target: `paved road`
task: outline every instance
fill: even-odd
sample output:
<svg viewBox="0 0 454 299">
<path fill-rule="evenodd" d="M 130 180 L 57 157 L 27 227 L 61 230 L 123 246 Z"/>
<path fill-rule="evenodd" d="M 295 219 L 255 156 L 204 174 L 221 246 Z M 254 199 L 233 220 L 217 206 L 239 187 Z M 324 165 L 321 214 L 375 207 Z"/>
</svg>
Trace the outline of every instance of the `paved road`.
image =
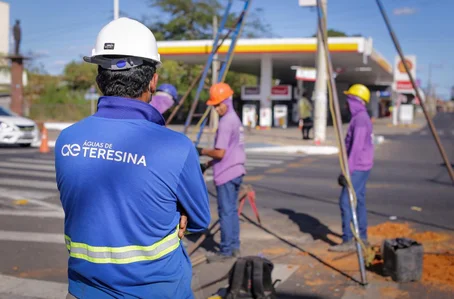
<svg viewBox="0 0 454 299">
<path fill-rule="evenodd" d="M 59 205 L 58 194 L 54 180 L 53 156 L 39 154 L 36 149 L 0 148 L 0 244 L 2 251 L 0 258 L 0 298 L 62 298 L 66 291 L 66 264 L 67 254 L 63 241 L 63 214 Z M 454 230 L 454 221 L 452 217 L 454 190 L 430 135 L 421 134 L 426 128 L 414 133 L 389 136 L 388 141 L 376 148 L 376 163 L 368 186 L 367 199 L 370 224 L 387 221 L 391 215 L 431 230 Z M 248 156 L 248 176 L 246 180 L 256 188 L 258 205 L 264 222 L 280 233 L 288 234 L 288 222 L 294 223 L 303 233 L 313 235 L 314 239 L 323 239 L 323 231 L 339 232 L 340 215 L 337 201 L 340 190 L 335 181 L 339 172 L 337 156 L 322 157 L 298 155 L 267 155 L 254 154 Z M 454 114 L 441 114 L 435 120 L 438 130 L 449 132 L 454 122 Z M 454 136 L 446 134 L 441 138 L 448 154 L 454 159 Z M 208 182 L 210 193 L 214 193 L 213 183 Z M 420 212 L 410 209 L 414 206 L 421 208 Z"/>
<path fill-rule="evenodd" d="M 0 298 L 25 298 L 31 295 L 35 298 L 64 298 L 66 290 L 66 264 L 67 254 L 63 240 L 63 221 L 64 215 L 59 202 L 55 179 L 53 154 L 40 154 L 37 149 L 0 148 L 0 245 L 2 252 L 0 259 Z M 302 156 L 274 155 L 264 155 L 253 154 L 248 156 L 247 168 L 250 175 L 249 179 L 253 181 L 258 178 L 254 174 L 290 164 Z M 212 181 L 212 175 L 209 171 L 206 176 L 208 182 Z"/>
</svg>

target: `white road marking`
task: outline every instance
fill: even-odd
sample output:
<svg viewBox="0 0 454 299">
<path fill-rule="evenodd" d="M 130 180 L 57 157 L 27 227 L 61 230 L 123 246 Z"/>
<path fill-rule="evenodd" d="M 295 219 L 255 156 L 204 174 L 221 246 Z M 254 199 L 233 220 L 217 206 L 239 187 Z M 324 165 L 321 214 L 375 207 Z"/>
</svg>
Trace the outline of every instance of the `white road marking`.
<svg viewBox="0 0 454 299">
<path fill-rule="evenodd" d="M 54 165 L 54 160 L 42 159 L 21 158 L 20 158 L 12 158 L 7 160 L 9 161 L 22 163 L 39 164 L 50 165 Z"/>
<path fill-rule="evenodd" d="M 55 167 L 51 165 L 40 165 L 24 164 L 20 164 L 9 162 L 0 162 L 0 167 L 7 167 L 17 169 L 21 169 L 40 170 L 55 171 Z"/>
<path fill-rule="evenodd" d="M 0 215 L 7 216 L 31 217 L 44 218 L 53 218 L 62 219 L 64 218 L 64 214 L 63 212 L 51 211 L 27 211 L 4 209 L 5 210 L 0 210 Z"/>
<path fill-rule="evenodd" d="M 32 190 L 34 191 L 20 190 L 8 188 L 0 188 L 0 197 L 14 199 L 44 199 L 59 194 L 55 191 L 51 192 L 52 191 Z M 0 182 L 0 184 L 3 180 L 3 178 Z"/>
<path fill-rule="evenodd" d="M 53 190 L 51 189 L 57 190 L 57 187 L 56 182 L 44 181 L 32 180 L 20 179 L 2 178 L 0 181 L 0 185 L 13 186 L 21 187 L 26 188 L 49 189 Z"/>
<path fill-rule="evenodd" d="M 34 176 L 44 178 L 55 178 L 56 177 L 55 172 L 34 171 L 32 170 L 20 170 L 14 169 L 0 168 L 0 174 L 22 175 L 25 176 Z"/>
<path fill-rule="evenodd" d="M 13 241 L 36 242 L 42 243 L 46 243 L 65 244 L 64 234 L 46 233 L 29 232 L 13 231 L 6 231 L 0 230 L 0 240 Z"/>
<path fill-rule="evenodd" d="M 248 159 L 247 158 L 246 163 L 250 162 L 255 163 L 259 163 L 276 164 L 281 164 L 284 162 L 281 160 L 273 160 L 265 159 L 267 160 L 263 159 Z"/>
<path fill-rule="evenodd" d="M 20 278 L 0 274 L 0 298 L 11 298 L 14 296 L 18 296 L 30 298 L 57 299 L 66 298 L 68 291 L 68 285 L 65 283 L 50 282 L 41 280 L 30 279 Z"/>
</svg>

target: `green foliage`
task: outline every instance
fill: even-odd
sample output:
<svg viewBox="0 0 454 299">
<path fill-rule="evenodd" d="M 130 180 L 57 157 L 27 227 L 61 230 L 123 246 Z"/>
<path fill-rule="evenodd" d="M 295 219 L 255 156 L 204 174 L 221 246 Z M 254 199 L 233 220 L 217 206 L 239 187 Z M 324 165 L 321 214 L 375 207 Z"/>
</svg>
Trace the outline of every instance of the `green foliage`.
<svg viewBox="0 0 454 299">
<path fill-rule="evenodd" d="M 327 32 L 328 37 L 348 37 L 348 35 L 344 32 L 333 29 L 328 29 Z M 313 34 L 312 37 L 316 37 L 316 34 Z M 355 34 L 354 36 L 360 36 L 359 34 Z"/>
<path fill-rule="evenodd" d="M 90 102 L 84 99 L 84 95 L 91 86 L 96 84 L 97 67 L 91 64 L 73 61 L 66 65 L 62 76 L 53 76 L 46 74 L 42 68 L 28 69 L 29 83 L 25 91 L 25 96 L 30 106 L 31 117 L 39 120 L 76 121 L 90 115 Z M 151 24 L 147 24 L 154 34 L 157 40 L 181 40 L 212 39 L 212 27 L 213 15 L 217 16 L 220 23 L 225 8 L 221 0 L 147 0 L 158 16 L 146 19 L 154 20 Z M 182 97 L 187 91 L 191 84 L 203 69 L 203 65 L 189 65 L 174 61 L 164 59 L 162 67 L 158 70 L 159 84 L 167 83 L 174 84 Z M 269 25 L 260 17 L 262 13 L 260 9 L 249 11 L 242 33 L 242 37 L 264 37 L 272 35 Z M 230 71 L 226 76 L 225 81 L 230 84 L 236 95 L 240 94 L 242 85 L 255 85 L 257 81 L 255 76 L 237 73 Z M 181 120 L 185 118 L 192 102 L 195 97 L 198 85 L 196 84 L 176 118 Z M 199 112 L 205 109 L 204 103 L 208 98 L 208 90 L 211 84 L 211 74 L 209 73 L 204 83 L 204 88 L 200 96 L 200 106 Z M 230 13 L 226 27 L 234 27 L 238 18 L 238 13 Z"/>
<path fill-rule="evenodd" d="M 96 65 L 83 62 L 77 62 L 73 61 L 65 66 L 64 71 L 64 78 L 67 82 L 70 89 L 75 90 L 86 90 L 90 88 L 90 86 L 94 85 L 97 73 L 97 67 Z"/>
</svg>

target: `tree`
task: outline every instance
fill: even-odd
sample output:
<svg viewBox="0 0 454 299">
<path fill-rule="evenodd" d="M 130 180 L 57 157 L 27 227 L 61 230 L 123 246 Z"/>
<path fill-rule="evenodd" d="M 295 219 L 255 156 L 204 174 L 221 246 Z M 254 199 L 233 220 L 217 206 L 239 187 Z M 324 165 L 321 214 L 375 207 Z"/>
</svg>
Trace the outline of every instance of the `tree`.
<svg viewBox="0 0 454 299">
<path fill-rule="evenodd" d="M 344 32 L 333 29 L 328 29 L 327 32 L 328 37 L 347 37 L 348 35 Z M 316 34 L 313 34 L 312 37 L 316 37 Z"/>
<path fill-rule="evenodd" d="M 219 0 L 149 0 L 150 6 L 156 8 L 160 11 L 159 16 L 154 17 L 158 20 L 148 25 L 158 40 L 183 40 L 206 39 L 211 39 L 213 30 L 212 25 L 213 16 L 217 16 L 220 21 L 225 9 Z M 263 37 L 271 35 L 271 31 L 270 26 L 259 17 L 263 11 L 259 8 L 248 13 L 242 35 L 249 37 Z M 231 27 L 235 25 L 238 17 L 237 13 L 230 13 L 227 22 L 226 27 Z"/>
<path fill-rule="evenodd" d="M 67 83 L 69 88 L 73 90 L 86 90 L 90 88 L 95 82 L 96 77 L 97 73 L 97 66 L 95 65 L 83 62 L 77 62 L 73 61 L 66 65 L 64 69 L 64 78 Z"/>
<path fill-rule="evenodd" d="M 213 33 L 212 20 L 213 22 L 213 16 L 217 16 L 220 23 L 225 9 L 220 0 L 148 0 L 151 7 L 155 8 L 158 12 L 152 19 L 156 20 L 151 23 L 145 22 L 153 32 L 157 40 L 187 40 L 212 39 Z M 168 61 L 164 61 L 163 66 L 159 71 L 160 78 L 160 82 L 170 83 L 175 85 L 181 94 L 185 92 L 192 82 L 200 72 L 203 66 L 188 65 L 176 62 Z M 242 37 L 265 37 L 272 36 L 272 32 L 270 27 L 260 16 L 263 14 L 261 9 L 256 9 L 248 12 L 242 32 Z M 237 94 L 240 92 L 241 85 L 255 84 L 256 78 L 250 75 L 236 73 L 229 70 L 225 81 L 229 83 Z M 236 13 L 230 13 L 225 27 L 230 28 L 234 27 L 240 14 Z M 195 96 L 196 91 L 194 88 L 181 110 L 185 114 L 188 110 L 191 103 Z M 200 98 L 202 102 L 208 98 L 207 90 L 203 90 Z M 211 84 L 210 79 L 212 75 L 209 74 L 205 83 L 207 87 Z"/>
</svg>

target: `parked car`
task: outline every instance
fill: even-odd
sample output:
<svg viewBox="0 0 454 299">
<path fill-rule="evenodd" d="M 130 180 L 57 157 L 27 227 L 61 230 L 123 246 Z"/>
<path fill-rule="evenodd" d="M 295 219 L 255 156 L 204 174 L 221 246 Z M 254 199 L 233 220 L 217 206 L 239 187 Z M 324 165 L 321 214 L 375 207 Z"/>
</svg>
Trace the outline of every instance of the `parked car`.
<svg viewBox="0 0 454 299">
<path fill-rule="evenodd" d="M 38 127 L 36 123 L 30 119 L 20 116 L 9 110 L 3 107 L 0 107 L 0 144 L 16 144 L 22 147 L 29 147 L 35 142 L 39 141 L 39 132 Z"/>
</svg>

